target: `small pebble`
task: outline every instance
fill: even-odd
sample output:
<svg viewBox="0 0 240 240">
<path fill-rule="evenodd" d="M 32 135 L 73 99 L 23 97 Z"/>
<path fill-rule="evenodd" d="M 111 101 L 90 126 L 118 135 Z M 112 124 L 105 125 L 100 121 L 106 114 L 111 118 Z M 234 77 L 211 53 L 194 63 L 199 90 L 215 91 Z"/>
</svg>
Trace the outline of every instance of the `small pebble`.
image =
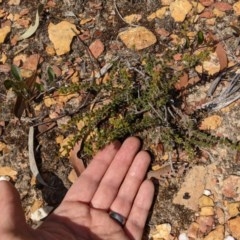
<svg viewBox="0 0 240 240">
<path fill-rule="evenodd" d="M 231 236 L 227 236 L 223 239 L 226 240 L 234 240 L 236 239 Z"/>
<path fill-rule="evenodd" d="M 42 207 L 38 209 L 32 213 L 30 218 L 32 219 L 30 220 L 37 222 L 48 216 L 49 214 L 53 209 L 54 208 L 49 206 L 45 206 L 43 207 Z"/>
<path fill-rule="evenodd" d="M 10 177 L 8 176 L 0 176 L 0 181 L 10 181 Z"/>
<path fill-rule="evenodd" d="M 189 239 L 186 233 L 181 233 L 178 238 L 180 240 L 189 240 Z M 228 240 L 230 240 L 229 238 Z"/>
<path fill-rule="evenodd" d="M 208 196 L 212 195 L 211 191 L 207 189 L 206 188 L 203 192 L 204 195 Z"/>
</svg>

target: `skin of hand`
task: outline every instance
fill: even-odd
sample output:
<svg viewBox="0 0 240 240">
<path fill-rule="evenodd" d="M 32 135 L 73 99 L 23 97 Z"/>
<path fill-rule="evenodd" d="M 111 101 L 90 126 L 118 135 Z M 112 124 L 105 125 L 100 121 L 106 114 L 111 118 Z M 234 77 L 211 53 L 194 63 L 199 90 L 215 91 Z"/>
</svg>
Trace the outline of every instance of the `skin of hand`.
<svg viewBox="0 0 240 240">
<path fill-rule="evenodd" d="M 150 155 L 145 151 L 140 150 L 141 145 L 139 139 L 134 137 L 128 137 L 122 144 L 116 141 L 108 145 L 102 150 L 98 152 L 86 169 L 71 187 L 62 202 L 54 212 L 50 214 L 41 226 L 35 230 L 30 227 L 26 223 L 18 192 L 8 181 L 0 181 L 0 210 L 1 214 L 0 223 L 0 233 L 1 239 L 8 240 L 91 240 L 89 239 L 98 240 L 138 240 L 142 239 L 143 230 L 153 200 L 154 190 L 154 186 L 150 180 L 144 180 L 150 161 Z M 109 217 L 109 210 L 122 214 L 126 219 L 126 224 L 122 227 L 115 221 Z"/>
</svg>

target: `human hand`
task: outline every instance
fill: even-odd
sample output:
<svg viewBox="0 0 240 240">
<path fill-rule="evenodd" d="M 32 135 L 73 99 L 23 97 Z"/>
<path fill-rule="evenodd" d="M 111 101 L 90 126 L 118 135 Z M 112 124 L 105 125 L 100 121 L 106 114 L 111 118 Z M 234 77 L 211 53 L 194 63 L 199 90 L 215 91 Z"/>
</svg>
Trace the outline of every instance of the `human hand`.
<svg viewBox="0 0 240 240">
<path fill-rule="evenodd" d="M 102 150 L 98 152 L 86 169 L 71 187 L 60 205 L 44 222 L 38 229 L 34 230 L 29 227 L 25 221 L 18 194 L 14 188 L 7 182 L 0 182 L 0 209 L 2 217 L 0 219 L 0 236 L 4 236 L 5 240 L 25 239 L 64 240 L 92 239 L 97 240 L 123 240 L 132 239 L 137 240 L 142 238 L 143 231 L 150 207 L 152 203 L 154 192 L 154 188 L 152 182 L 148 180 L 144 180 L 146 172 L 150 162 L 150 157 L 148 153 L 144 151 L 139 151 L 140 145 L 140 140 L 134 137 L 130 137 L 124 141 L 122 145 L 117 141 L 107 146 Z M 109 216 L 109 211 L 113 211 L 122 215 L 126 220 L 124 227 Z"/>
</svg>

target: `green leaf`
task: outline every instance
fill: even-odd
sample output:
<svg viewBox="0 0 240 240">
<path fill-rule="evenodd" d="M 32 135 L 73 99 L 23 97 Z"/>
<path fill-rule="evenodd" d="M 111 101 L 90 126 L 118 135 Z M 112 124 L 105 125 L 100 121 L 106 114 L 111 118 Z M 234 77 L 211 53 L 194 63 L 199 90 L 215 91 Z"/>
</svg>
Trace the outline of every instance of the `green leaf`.
<svg viewBox="0 0 240 240">
<path fill-rule="evenodd" d="M 197 36 L 197 38 L 198 44 L 202 44 L 204 41 L 204 35 L 202 31 L 198 31 Z"/>
<path fill-rule="evenodd" d="M 35 21 L 35 23 L 30 26 L 19 38 L 18 40 L 22 40 L 30 37 L 35 33 L 39 25 L 39 14 L 42 12 L 43 8 L 43 4 L 40 4 L 38 7 L 36 14 Z"/>
<path fill-rule="evenodd" d="M 190 40 L 187 36 L 185 39 L 185 43 L 184 48 L 187 49 L 190 47 Z"/>
<path fill-rule="evenodd" d="M 5 88 L 8 90 L 11 88 L 14 88 L 15 87 L 15 83 L 11 80 L 5 80 L 4 83 Z"/>
<path fill-rule="evenodd" d="M 48 78 L 49 82 L 53 82 L 54 81 L 56 76 L 52 68 L 50 67 L 49 66 L 47 70 L 48 76 Z"/>
<path fill-rule="evenodd" d="M 22 81 L 22 79 L 21 75 L 20 70 L 16 65 L 12 65 L 11 68 L 11 73 L 16 80 L 18 81 Z"/>
<path fill-rule="evenodd" d="M 35 83 L 35 85 L 36 89 L 40 92 L 44 92 L 45 88 L 44 90 L 44 85 L 43 84 Z"/>
</svg>

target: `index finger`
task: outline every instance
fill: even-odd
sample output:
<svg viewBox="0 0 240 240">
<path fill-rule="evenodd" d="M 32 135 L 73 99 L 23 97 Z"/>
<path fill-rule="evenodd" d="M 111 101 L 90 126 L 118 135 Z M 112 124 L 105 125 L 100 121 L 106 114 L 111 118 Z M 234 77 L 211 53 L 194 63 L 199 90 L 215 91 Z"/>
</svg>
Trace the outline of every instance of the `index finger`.
<svg viewBox="0 0 240 240">
<path fill-rule="evenodd" d="M 77 180 L 71 187 L 66 195 L 64 199 L 64 201 L 79 201 L 89 203 L 91 200 L 101 180 L 105 173 L 121 146 L 121 143 L 118 141 L 114 141 L 114 142 L 108 145 L 102 150 L 98 152 L 87 167 L 86 169 Z"/>
</svg>

